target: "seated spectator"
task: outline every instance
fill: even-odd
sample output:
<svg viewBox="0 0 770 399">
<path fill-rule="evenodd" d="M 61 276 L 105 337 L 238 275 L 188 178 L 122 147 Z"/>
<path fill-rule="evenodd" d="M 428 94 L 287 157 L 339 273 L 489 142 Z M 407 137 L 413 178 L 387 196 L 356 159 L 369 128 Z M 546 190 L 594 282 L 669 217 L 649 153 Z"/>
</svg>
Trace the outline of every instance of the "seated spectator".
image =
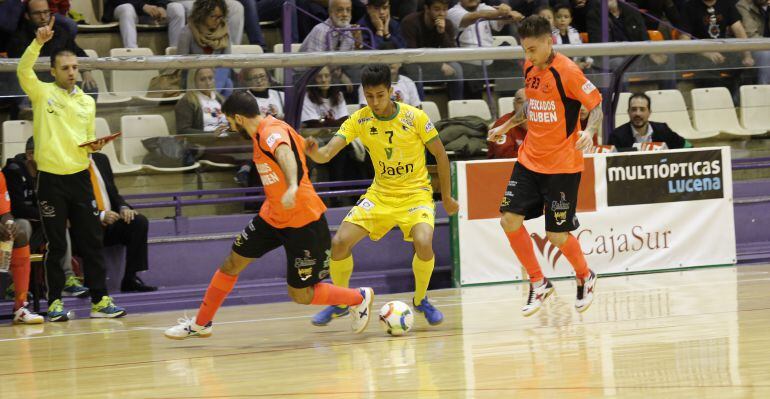
<svg viewBox="0 0 770 399">
<path fill-rule="evenodd" d="M 358 21 L 358 25 L 362 27 L 369 28 L 374 34 L 374 38 L 369 37 L 368 31 L 363 33 L 363 43 L 369 43 L 374 49 L 380 49 L 384 43 L 392 43 L 395 48 L 406 48 L 406 43 L 401 35 L 399 23 L 391 17 L 390 0 L 369 0 L 366 7 L 367 13 L 363 18 Z"/>
<path fill-rule="evenodd" d="M 722 39 L 727 38 L 730 30 L 735 38 L 748 38 L 734 2 L 730 0 L 689 0 L 684 7 L 682 26 L 685 32 L 689 32 L 693 36 L 684 33 L 680 35 L 680 40 L 701 39 Z M 746 67 L 754 66 L 754 62 L 751 52 L 744 52 L 739 64 L 736 59 L 732 60 L 729 58 L 735 58 L 731 53 L 723 54 L 716 52 L 709 52 L 700 54 L 707 59 L 712 66 L 730 64 L 734 66 L 741 64 Z"/>
<path fill-rule="evenodd" d="M 768 22 L 768 0 L 739 0 L 736 4 L 737 10 L 741 17 L 741 22 L 745 29 L 748 38 L 766 38 L 770 37 L 770 25 Z M 753 54 L 757 65 L 761 67 L 758 72 L 758 84 L 766 84 L 770 83 L 770 55 L 770 51 L 761 51 Z"/>
<path fill-rule="evenodd" d="M 229 129 L 229 124 L 221 109 L 224 98 L 215 89 L 214 70 L 209 68 L 196 69 L 188 72 L 188 89 L 184 97 L 178 101 L 175 107 L 176 124 L 177 134 L 213 134 L 217 136 L 224 136 Z"/>
<path fill-rule="evenodd" d="M 196 0 L 188 23 L 183 29 L 178 43 L 177 54 L 183 55 L 196 54 L 231 54 L 231 41 L 226 20 L 228 13 L 228 6 L 225 0 Z M 233 85 L 231 77 L 232 71 L 228 68 L 216 68 L 215 73 L 215 88 L 226 97 L 232 90 Z"/>
<path fill-rule="evenodd" d="M 636 93 L 631 96 L 629 100 L 628 113 L 630 121 L 616 128 L 611 134 L 608 141 L 608 145 L 613 145 L 620 151 L 633 150 L 634 143 L 665 142 L 669 149 L 675 149 L 691 147 L 690 143 L 675 132 L 670 129 L 666 123 L 650 122 L 649 119 L 651 112 L 651 100 L 646 94 L 640 93 Z"/>
<path fill-rule="evenodd" d="M 137 48 L 137 23 L 146 24 L 167 25 L 167 20 L 166 7 L 170 0 L 105 0 L 102 22 L 109 23 L 115 21 L 119 23 L 120 32 L 124 48 Z"/>
<path fill-rule="evenodd" d="M 650 17 L 651 16 L 661 20 L 665 19 L 672 25 L 676 27 L 681 26 L 682 20 L 679 11 L 675 4 L 674 0 L 635 0 L 634 3 L 641 9 L 645 10 L 647 15 L 645 15 L 646 24 L 650 29 L 668 31 L 668 26 L 659 24 L 660 22 Z"/>
<path fill-rule="evenodd" d="M 11 35 L 15 33 L 26 9 L 26 2 L 15 0 L 5 0 L 0 3 L 0 51 L 4 52 L 7 51 L 7 42 Z"/>
<path fill-rule="evenodd" d="M 77 22 L 68 16 L 71 6 L 70 0 L 47 0 L 51 12 L 67 30 L 70 35 L 74 37 L 77 35 L 78 29 Z"/>
<path fill-rule="evenodd" d="M 167 4 L 166 10 L 167 12 L 169 46 L 176 47 L 180 47 L 179 42 L 181 36 L 184 28 L 192 14 L 195 4 L 201 0 L 175 0 Z M 241 44 L 244 30 L 244 9 L 240 2 L 236 0 L 223 0 L 225 5 L 220 7 L 223 11 L 223 19 L 226 19 L 226 28 L 228 31 L 231 44 Z M 195 53 L 186 53 L 189 54 L 197 54 Z"/>
<path fill-rule="evenodd" d="M 323 21 L 327 19 L 332 15 L 328 12 L 334 0 L 296 0 L 297 8 L 301 9 L 313 16 L 311 17 L 302 12 L 297 12 L 297 28 L 299 37 L 303 42 L 310 33 L 317 25 L 319 21 Z M 363 17 L 366 12 L 364 2 L 367 0 L 351 0 L 351 20 L 356 21 Z"/>
<path fill-rule="evenodd" d="M 53 16 L 49 8 L 47 0 L 29 0 L 24 16 L 24 20 L 8 42 L 8 58 L 20 58 L 26 49 L 35 38 L 37 29 L 47 25 L 51 18 L 55 18 L 54 33 L 53 38 L 44 44 L 40 53 L 40 57 L 49 57 L 54 49 L 66 48 L 71 50 L 79 57 L 87 57 L 86 53 L 76 44 L 75 39 L 64 26 L 59 24 L 64 18 Z M 94 94 L 98 89 L 90 71 L 80 71 L 83 81 L 83 91 Z M 53 82 L 53 76 L 48 72 L 38 72 L 38 77 L 42 82 Z"/>
<path fill-rule="evenodd" d="M 497 140 L 487 142 L 488 148 L 487 157 L 491 159 L 495 158 L 516 158 L 518 155 L 518 151 L 526 136 L 527 132 L 527 123 L 525 122 L 512 128 Z M 525 89 L 522 88 L 516 91 L 513 101 L 513 111 L 502 116 L 490 127 L 493 128 L 500 126 L 515 116 L 520 117 L 524 115 L 524 108 L 526 104 L 526 98 Z"/>
<path fill-rule="evenodd" d="M 598 0 L 551 0 L 555 4 L 564 3 L 572 5 L 571 6 L 573 18 L 572 26 L 580 32 L 587 32 L 589 23 L 588 20 L 588 14 L 598 7 L 602 8 Z M 594 38 L 588 41 L 593 42 Z M 601 42 L 600 39 L 597 43 Z"/>
<path fill-rule="evenodd" d="M 582 40 L 578 31 L 571 26 L 572 20 L 572 11 L 569 5 L 562 4 L 555 7 L 553 38 L 555 44 L 582 44 Z M 574 60 L 579 67 L 584 70 L 590 68 L 593 64 L 593 59 L 590 57 L 575 57 Z"/>
<path fill-rule="evenodd" d="M 406 42 L 407 48 L 453 48 L 457 47 L 455 39 L 457 37 L 456 30 L 452 22 L 447 20 L 448 0 L 425 0 L 424 10 L 408 15 L 401 23 L 401 32 Z M 428 81 L 447 81 L 449 96 L 450 100 L 463 100 L 463 72 L 461 64 L 457 62 L 444 62 L 446 63 L 410 65 L 406 74 L 420 83 Z"/>
<path fill-rule="evenodd" d="M 140 272 L 148 270 L 148 221 L 146 217 L 136 212 L 121 196 L 114 181 L 114 176 L 107 156 L 98 152 L 91 153 L 92 181 L 98 182 L 94 184 L 94 195 L 100 211 L 100 219 L 104 227 L 104 248 L 121 244 L 126 247 L 125 269 L 121 285 L 121 292 L 147 292 L 156 291 L 157 287 L 147 285 L 136 275 Z"/>
<path fill-rule="evenodd" d="M 27 237 L 32 253 L 40 253 L 45 251 L 47 241 L 42 227 L 36 193 L 37 171 L 37 165 L 34 158 L 34 140 L 30 137 L 25 144 L 25 152 L 8 159 L 2 171 L 6 181 L 11 204 L 11 212 L 16 218 L 26 220 L 31 225 L 31 234 Z M 89 289 L 83 286 L 73 270 L 73 263 L 70 237 L 67 233 L 67 247 L 65 255 L 62 259 L 62 266 L 65 276 L 65 285 L 62 291 L 62 296 L 75 297 L 86 297 L 89 293 Z"/>
<path fill-rule="evenodd" d="M 331 71 L 329 67 L 324 67 L 315 75 L 315 81 L 316 85 L 308 87 L 303 103 L 301 122 L 304 127 L 315 127 L 340 126 L 344 120 L 348 117 L 348 113 L 344 97 L 339 86 L 332 86 L 332 80 Z"/>
<path fill-rule="evenodd" d="M 417 107 L 421 107 L 422 102 L 419 96 L 417 88 L 413 80 L 406 76 L 398 74 L 402 64 L 396 63 L 390 65 L 392 79 L 396 82 L 391 85 L 393 91 L 391 96 L 394 101 L 411 105 Z M 359 86 L 359 104 L 362 106 L 368 105 L 364 96 L 363 88 Z"/>
<path fill-rule="evenodd" d="M 455 6 L 448 10 L 447 18 L 458 30 L 459 35 L 457 39 L 460 47 L 470 48 L 485 47 L 493 47 L 492 31 L 500 31 L 508 24 L 522 20 L 524 15 L 512 10 L 507 4 L 502 4 L 496 8 L 489 6 L 477 0 L 460 0 Z M 491 66 L 494 61 L 462 61 L 463 77 L 465 81 L 465 90 L 466 98 L 481 98 L 485 83 L 482 65 Z M 503 72 L 509 72 L 513 67 L 508 64 L 503 68 Z M 492 19 L 500 18 L 508 18 L 503 20 L 488 21 Z M 482 19 L 486 21 L 477 22 Z"/>
<path fill-rule="evenodd" d="M 554 19 L 555 21 L 554 14 L 554 10 L 549 6 L 543 6 L 537 10 L 537 15 L 538 15 L 548 20 L 552 28 L 554 28 Z"/>
<path fill-rule="evenodd" d="M 247 89 L 250 94 L 254 96 L 260 108 L 261 115 L 271 115 L 279 119 L 284 119 L 284 92 L 269 88 L 271 87 L 270 74 L 263 68 L 243 68 L 240 73 L 240 87 Z"/>
</svg>

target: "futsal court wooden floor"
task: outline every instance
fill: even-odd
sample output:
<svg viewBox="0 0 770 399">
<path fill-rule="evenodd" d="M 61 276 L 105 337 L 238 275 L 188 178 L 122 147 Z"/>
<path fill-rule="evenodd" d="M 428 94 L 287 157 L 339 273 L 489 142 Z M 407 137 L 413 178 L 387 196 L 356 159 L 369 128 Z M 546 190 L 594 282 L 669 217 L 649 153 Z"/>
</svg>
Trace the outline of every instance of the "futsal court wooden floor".
<svg viewBox="0 0 770 399">
<path fill-rule="evenodd" d="M 183 312 L 132 315 L 120 320 L 76 320 L 65 323 L 47 323 L 39 327 L 0 325 L 0 398 L 536 398 L 770 398 L 770 265 L 713 268 L 654 274 L 599 278 L 594 306 L 581 316 L 573 310 L 575 281 L 556 281 L 557 296 L 540 313 L 525 319 L 518 311 L 527 294 L 522 283 L 434 291 L 431 297 L 447 317 L 442 325 L 430 328 L 420 315 L 414 331 L 403 338 L 386 337 L 375 319 L 363 335 L 351 335 L 347 318 L 323 328 L 311 326 L 310 317 L 317 308 L 286 303 L 224 308 L 218 315 L 212 338 L 171 341 L 161 335 Z M 376 305 L 392 299 L 408 300 L 411 294 L 377 296 Z"/>
</svg>

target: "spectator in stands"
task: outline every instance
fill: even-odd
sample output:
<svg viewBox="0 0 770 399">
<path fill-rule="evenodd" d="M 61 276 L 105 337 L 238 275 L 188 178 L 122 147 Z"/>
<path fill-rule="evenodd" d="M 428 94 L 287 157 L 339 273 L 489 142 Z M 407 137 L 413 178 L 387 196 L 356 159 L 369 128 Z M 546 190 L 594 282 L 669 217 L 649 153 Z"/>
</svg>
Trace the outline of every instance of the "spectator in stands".
<svg viewBox="0 0 770 399">
<path fill-rule="evenodd" d="M 400 25 L 396 20 L 391 17 L 390 0 L 369 0 L 366 7 L 367 13 L 363 18 L 358 21 L 358 25 L 362 27 L 369 28 L 374 34 L 374 38 L 370 38 L 368 32 L 364 32 L 363 37 L 363 42 L 371 44 L 373 48 L 377 49 L 381 48 L 384 43 L 393 43 L 395 48 L 405 48 L 406 44 L 400 32 Z"/>
<path fill-rule="evenodd" d="M 589 13 L 593 12 L 597 7 L 602 8 L 598 0 L 552 0 L 552 3 L 556 4 L 563 3 L 571 4 L 573 19 L 572 26 L 580 32 L 587 32 L 589 23 L 588 18 Z M 589 42 L 594 42 L 594 39 L 590 39 Z M 596 42 L 601 42 L 600 40 Z"/>
<path fill-rule="evenodd" d="M 29 44 L 35 39 L 35 35 L 38 28 L 47 26 L 54 18 L 53 38 L 42 46 L 39 56 L 51 56 L 54 49 L 69 49 L 79 57 L 87 57 L 86 53 L 76 44 L 75 39 L 61 23 L 63 18 L 53 16 L 46 0 L 30 0 L 27 4 L 24 21 L 10 39 L 8 46 L 8 57 L 13 58 L 20 58 Z M 98 89 L 90 71 L 80 71 L 83 81 L 83 89 L 87 92 L 97 92 Z M 51 73 L 38 73 L 38 79 L 48 83 L 54 81 Z"/>
<path fill-rule="evenodd" d="M 105 0 L 102 21 L 106 23 L 118 21 L 123 45 L 124 48 L 137 48 L 137 30 L 136 26 L 138 23 L 145 24 L 167 25 L 167 19 L 166 8 L 170 0 Z"/>
<path fill-rule="evenodd" d="M 411 105 L 417 107 L 421 107 L 422 102 L 419 96 L 417 88 L 413 80 L 406 76 L 399 74 L 402 64 L 398 63 L 390 64 L 392 78 L 394 82 L 392 85 L 393 92 L 392 99 L 395 101 Z M 363 106 L 367 105 L 362 86 L 359 89 L 359 104 Z"/>
<path fill-rule="evenodd" d="M 331 69 L 323 66 L 315 76 L 315 86 L 309 86 L 303 102 L 301 121 L 304 127 L 317 127 L 340 126 L 344 120 L 348 117 L 348 113 L 344 97 L 339 86 L 332 85 L 332 80 Z"/>
<path fill-rule="evenodd" d="M 195 7 L 195 3 L 209 0 L 174 0 L 166 6 L 168 25 L 168 30 L 169 46 L 176 47 L 180 47 L 179 41 L 185 26 Z M 225 5 L 220 7 L 223 12 L 222 20 L 226 19 L 225 25 L 229 35 L 229 40 L 231 44 L 241 44 L 244 30 L 244 10 L 242 4 L 236 0 L 223 0 Z"/>
<path fill-rule="evenodd" d="M 608 145 L 614 145 L 619 151 L 632 150 L 635 143 L 661 142 L 665 142 L 669 149 L 675 149 L 691 147 L 690 143 L 675 132 L 670 129 L 666 123 L 650 122 L 649 119 L 651 112 L 651 100 L 645 93 L 635 93 L 629 98 L 628 113 L 630 121 L 616 128 L 611 134 L 608 141 Z"/>
<path fill-rule="evenodd" d="M 682 27 L 687 33 L 680 34 L 680 40 L 701 39 L 723 39 L 728 37 L 729 30 L 735 38 L 747 38 L 747 34 L 741 21 L 737 8 L 732 0 L 690 0 L 685 4 Z M 755 64 L 751 52 L 743 52 L 740 62 L 732 53 L 707 52 L 701 54 L 713 66 L 739 66 L 750 67 Z"/>
<path fill-rule="evenodd" d="M 770 37 L 770 23 L 768 23 L 768 0 L 740 0 L 736 3 L 736 7 L 741 17 L 741 21 L 745 29 L 747 37 L 752 38 L 766 38 Z M 770 67 L 770 52 L 766 51 L 762 51 L 754 53 L 754 55 L 757 65 L 761 67 L 758 72 L 758 84 L 766 84 L 770 83 L 770 70 L 767 69 Z"/>
<path fill-rule="evenodd" d="M 492 31 L 500 31 L 508 24 L 520 21 L 525 17 L 518 12 L 512 10 L 507 4 L 502 4 L 496 8 L 485 4 L 478 0 L 460 0 L 457 5 L 448 10 L 447 19 L 456 27 L 459 35 L 457 39 L 460 47 L 470 48 L 485 47 L 493 47 Z M 462 62 L 463 76 L 465 83 L 465 90 L 466 98 L 482 98 L 484 86 L 483 63 L 488 67 L 493 64 L 493 61 L 469 61 Z M 509 72 L 512 68 L 509 64 L 504 72 Z M 498 74 L 492 73 L 495 77 Z"/>
<path fill-rule="evenodd" d="M 271 84 L 270 76 L 265 68 L 243 68 L 240 73 L 240 87 L 247 89 L 250 94 L 255 98 L 259 106 L 262 115 L 271 115 L 279 119 L 284 119 L 284 92 L 272 89 Z"/>
<path fill-rule="evenodd" d="M 391 13 L 392 17 L 400 21 L 401 20 L 408 15 L 422 9 L 423 5 L 423 0 L 391 0 Z"/>
<path fill-rule="evenodd" d="M 5 0 L 0 3 L 0 51 L 4 52 L 7 51 L 7 42 L 11 35 L 15 33 L 24 13 L 26 8 L 25 6 L 26 2 L 22 0 Z"/>
<path fill-rule="evenodd" d="M 145 216 L 136 212 L 125 200 L 120 194 L 114 180 L 114 176 L 107 156 L 98 152 L 91 154 L 91 169 L 94 193 L 100 212 L 99 217 L 104 227 L 104 247 L 122 245 L 126 247 L 125 269 L 121 285 L 121 292 L 149 292 L 157 290 L 157 287 L 147 285 L 136 275 L 140 272 L 148 270 L 148 221 Z"/>
<path fill-rule="evenodd" d="M 225 0 L 196 0 L 188 23 L 183 29 L 178 42 L 177 53 L 181 55 L 196 54 L 230 54 L 232 44 L 226 20 L 228 13 L 228 5 Z M 215 87 L 226 97 L 232 90 L 233 85 L 231 76 L 232 72 L 230 68 L 215 68 Z"/>
<path fill-rule="evenodd" d="M 544 7 L 540 7 L 537 11 L 537 15 L 538 15 L 548 20 L 552 28 L 554 28 L 555 24 L 554 23 L 554 10 L 549 6 L 542 6 Z"/>
<path fill-rule="evenodd" d="M 556 6 L 555 11 L 554 18 L 553 39 L 555 44 L 582 44 L 582 40 L 578 31 L 571 26 L 572 20 L 572 10 L 570 6 L 566 4 L 561 4 Z M 590 57 L 575 57 L 574 60 L 579 67 L 584 70 L 590 68 L 593 63 L 593 59 Z"/>
<path fill-rule="evenodd" d="M 77 22 L 68 16 L 71 7 L 70 0 L 47 0 L 50 9 L 53 16 L 60 20 L 60 23 L 66 28 L 70 35 L 74 37 L 77 35 L 78 29 Z"/>
<path fill-rule="evenodd" d="M 425 0 L 424 10 L 411 14 L 404 18 L 401 24 L 401 30 L 408 48 L 452 48 L 457 47 L 455 39 L 457 36 L 456 29 L 452 22 L 446 19 L 448 10 L 448 0 Z M 438 64 L 423 64 L 410 66 L 406 74 L 420 82 L 427 81 L 443 81 L 449 79 L 447 83 L 450 100 L 463 100 L 463 72 L 461 64 L 457 62 L 447 62 Z"/>
<path fill-rule="evenodd" d="M 679 12 L 673 0 L 637 0 L 632 1 L 641 9 L 646 11 L 646 13 L 659 19 L 666 19 L 671 24 L 676 27 L 681 26 L 682 20 Z M 645 18 L 648 28 L 658 30 L 667 30 L 658 21 L 645 15 Z"/>
<path fill-rule="evenodd" d="M 526 136 L 527 132 L 527 123 L 525 122 L 512 128 L 497 140 L 487 142 L 488 148 L 487 158 L 517 158 L 518 151 Z M 515 116 L 524 116 L 524 108 L 526 105 L 526 98 L 525 89 L 522 88 L 516 91 L 513 101 L 513 111 L 502 116 L 490 127 L 493 128 L 500 126 Z"/>
<path fill-rule="evenodd" d="M 215 81 L 214 70 L 209 68 L 202 68 L 188 72 L 188 89 L 184 97 L 177 102 L 175 109 L 177 134 L 212 134 L 218 136 L 226 136 L 230 126 L 221 110 L 225 98 L 215 90 Z"/>
<path fill-rule="evenodd" d="M 11 212 L 16 218 L 25 220 L 30 223 L 31 233 L 28 239 L 31 250 L 35 253 L 44 252 L 47 242 L 42 226 L 36 193 L 37 167 L 34 157 L 34 138 L 28 138 L 25 147 L 25 153 L 18 154 L 13 158 L 8 159 L 2 171 L 5 177 L 12 207 Z M 80 281 L 73 271 L 72 262 L 71 240 L 67 233 L 67 248 L 61 265 L 65 275 L 65 283 L 62 292 L 62 296 L 86 297 L 89 292 L 88 288 L 82 286 Z"/>
<path fill-rule="evenodd" d="M 296 0 L 297 7 L 312 15 L 312 18 L 302 12 L 297 12 L 298 30 L 299 37 L 303 42 L 320 21 L 326 20 L 331 16 L 329 9 L 335 0 Z M 364 2 L 365 0 L 351 0 L 351 21 L 356 21 L 363 17 L 366 12 Z"/>
</svg>

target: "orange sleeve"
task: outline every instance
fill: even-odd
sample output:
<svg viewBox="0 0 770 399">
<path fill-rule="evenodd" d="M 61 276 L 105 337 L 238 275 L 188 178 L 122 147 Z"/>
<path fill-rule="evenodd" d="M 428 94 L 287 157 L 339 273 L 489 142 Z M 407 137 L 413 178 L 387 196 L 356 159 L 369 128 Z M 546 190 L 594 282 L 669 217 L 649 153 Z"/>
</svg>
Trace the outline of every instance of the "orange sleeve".
<svg viewBox="0 0 770 399">
<path fill-rule="evenodd" d="M 566 77 L 565 90 L 568 96 L 577 100 L 588 110 L 592 110 L 601 103 L 602 99 L 601 93 L 595 85 L 589 80 L 585 76 L 581 70 L 575 65 L 570 65 L 565 72 Z"/>
<path fill-rule="evenodd" d="M 0 172 L 0 215 L 6 214 L 11 212 L 11 205 L 9 193 L 7 189 L 6 181 L 4 175 Z"/>
<path fill-rule="evenodd" d="M 279 145 L 284 144 L 291 146 L 290 134 L 287 128 L 278 124 L 273 124 L 265 127 L 264 130 L 259 133 L 259 137 L 260 147 L 268 151 L 274 155 L 275 151 Z"/>
</svg>

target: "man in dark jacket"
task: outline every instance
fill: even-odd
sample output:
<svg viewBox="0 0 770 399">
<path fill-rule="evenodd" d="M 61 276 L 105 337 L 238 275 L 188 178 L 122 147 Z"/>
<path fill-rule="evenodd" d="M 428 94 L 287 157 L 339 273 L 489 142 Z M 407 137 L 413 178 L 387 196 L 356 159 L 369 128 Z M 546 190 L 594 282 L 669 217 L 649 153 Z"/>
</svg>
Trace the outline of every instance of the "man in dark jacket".
<svg viewBox="0 0 770 399">
<path fill-rule="evenodd" d="M 666 123 L 649 122 L 649 118 L 651 113 L 651 100 L 646 94 L 640 93 L 636 93 L 631 96 L 629 100 L 628 113 L 631 121 L 620 126 L 613 131 L 609 138 L 608 144 L 613 145 L 620 151 L 633 150 L 634 143 L 659 142 L 665 142 L 669 149 L 675 149 L 691 147 L 690 143 L 675 132 L 670 129 Z"/>
</svg>

